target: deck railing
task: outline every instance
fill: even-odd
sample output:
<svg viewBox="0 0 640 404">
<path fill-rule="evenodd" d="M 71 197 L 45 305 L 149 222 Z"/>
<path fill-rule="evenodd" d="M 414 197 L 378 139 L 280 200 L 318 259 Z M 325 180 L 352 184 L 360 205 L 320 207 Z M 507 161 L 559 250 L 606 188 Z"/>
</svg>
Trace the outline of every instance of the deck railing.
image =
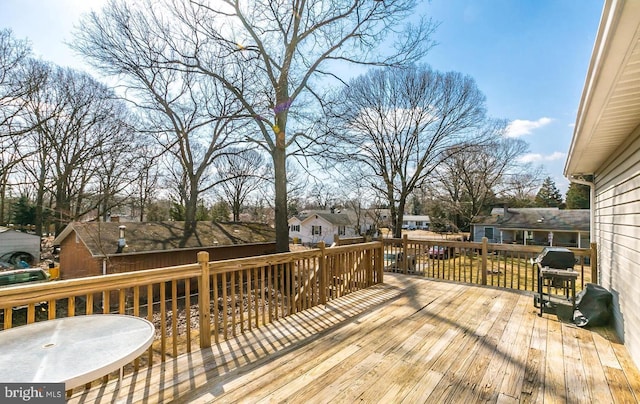
<svg viewBox="0 0 640 404">
<path fill-rule="evenodd" d="M 204 347 L 211 346 L 212 338 L 218 342 L 273 321 L 383 281 L 383 244 L 379 241 L 326 248 L 322 243 L 318 249 L 220 261 L 210 261 L 208 252 L 199 252 L 195 264 L 19 286 L 0 289 L 0 310 L 2 329 L 44 320 L 96 313 L 114 313 L 127 314 L 146 318 L 156 325 L 156 340 L 147 354 L 132 364 L 133 370 L 143 365 L 166 360 L 167 356 L 175 356 L 192 350 L 194 343 Z"/>
<path fill-rule="evenodd" d="M 481 242 L 469 242 L 445 240 L 410 240 L 406 234 L 403 238 L 383 239 L 384 246 L 385 271 L 399 272 L 407 274 L 416 274 L 428 277 L 484 285 L 489 285 L 512 289 L 534 291 L 537 287 L 537 270 L 531 262 L 542 250 L 544 246 L 529 246 L 513 244 L 489 244 L 486 238 Z M 584 283 L 597 283 L 596 246 L 594 242 L 588 249 L 568 248 L 574 253 L 577 262 L 574 268 L 579 274 L 576 284 L 578 290 L 584 289 Z"/>
</svg>

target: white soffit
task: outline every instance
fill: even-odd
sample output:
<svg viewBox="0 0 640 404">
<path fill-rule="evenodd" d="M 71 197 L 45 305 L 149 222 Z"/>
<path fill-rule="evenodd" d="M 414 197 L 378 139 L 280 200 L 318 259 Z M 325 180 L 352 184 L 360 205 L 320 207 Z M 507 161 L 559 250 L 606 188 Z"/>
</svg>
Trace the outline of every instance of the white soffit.
<svg viewBox="0 0 640 404">
<path fill-rule="evenodd" d="M 568 176 L 576 174 L 591 174 L 607 160 L 640 124 L 640 0 L 606 0 L 580 104 L 564 174 Z"/>
</svg>

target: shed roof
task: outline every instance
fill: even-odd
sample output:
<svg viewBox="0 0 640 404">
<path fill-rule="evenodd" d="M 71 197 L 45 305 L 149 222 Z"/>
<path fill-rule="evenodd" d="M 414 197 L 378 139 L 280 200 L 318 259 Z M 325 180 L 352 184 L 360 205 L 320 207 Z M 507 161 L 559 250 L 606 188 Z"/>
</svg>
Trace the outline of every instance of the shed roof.
<svg viewBox="0 0 640 404">
<path fill-rule="evenodd" d="M 590 211 L 587 209 L 567 209 L 563 210 L 556 208 L 508 208 L 506 215 L 503 208 L 492 210 L 492 215 L 477 218 L 473 223 L 477 225 L 492 225 L 504 229 L 550 230 L 567 231 L 589 231 L 590 227 Z"/>
<path fill-rule="evenodd" d="M 268 225 L 259 223 L 215 222 L 197 222 L 195 233 L 185 241 L 184 246 L 180 247 L 184 237 L 184 222 L 126 222 L 125 238 L 127 245 L 123 253 L 136 253 L 172 250 L 181 248 L 187 249 L 219 246 L 273 242 L 275 238 L 275 230 Z M 119 234 L 119 227 L 124 223 L 112 222 L 75 222 L 68 225 L 54 240 L 54 244 L 58 245 L 71 234 L 75 232 L 78 238 L 82 241 L 93 256 L 102 256 L 116 253 Z"/>
</svg>

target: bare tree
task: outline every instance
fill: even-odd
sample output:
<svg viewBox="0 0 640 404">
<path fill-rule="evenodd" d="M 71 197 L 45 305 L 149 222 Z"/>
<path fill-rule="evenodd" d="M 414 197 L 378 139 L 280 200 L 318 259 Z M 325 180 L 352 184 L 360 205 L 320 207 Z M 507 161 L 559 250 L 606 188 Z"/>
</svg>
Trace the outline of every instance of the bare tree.
<svg viewBox="0 0 640 404">
<path fill-rule="evenodd" d="M 96 159 L 96 175 L 92 185 L 94 189 L 92 193 L 97 207 L 97 217 L 102 217 L 102 221 L 107 221 L 112 209 L 126 205 L 126 202 L 134 191 L 131 186 L 138 181 L 138 176 L 145 176 L 132 170 L 139 158 L 139 154 L 129 149 L 130 144 L 134 144 L 134 135 L 139 135 L 134 126 L 135 120 L 127 107 L 122 101 L 112 103 L 109 117 L 102 122 L 99 127 L 103 141 L 99 144 Z"/>
<path fill-rule="evenodd" d="M 0 36 L 0 223 L 5 223 L 5 202 L 10 176 L 16 165 L 20 163 L 21 156 L 19 152 L 20 138 L 11 135 L 20 129 L 18 116 L 24 105 L 23 96 L 30 90 L 31 78 L 25 74 L 24 64 L 30 53 L 30 47 L 26 41 L 16 40 L 10 30 L 0 29 Z"/>
<path fill-rule="evenodd" d="M 22 97 L 30 90 L 28 76 L 23 74 L 22 65 L 30 54 L 31 50 L 29 45 L 26 41 L 14 39 L 11 29 L 0 29 L 0 137 L 9 135 L 9 127 L 16 116 L 20 111 L 24 101 Z"/>
<path fill-rule="evenodd" d="M 255 137 L 249 134 L 248 139 L 257 142 L 269 153 L 273 160 L 275 185 L 276 242 L 278 251 L 288 251 L 287 194 L 286 159 L 288 154 L 305 151 L 305 143 L 314 141 L 308 131 L 308 118 L 301 112 L 321 103 L 320 91 L 327 83 L 317 79 L 325 77 L 336 79 L 336 65 L 352 63 L 383 66 L 400 65 L 420 59 L 432 45 L 429 38 L 435 25 L 422 18 L 415 27 L 403 23 L 406 18 L 412 15 L 417 2 L 413 0 L 372 1 L 368 0 L 336 0 L 329 2 L 322 0 L 290 1 L 257 0 L 249 2 L 237 0 L 164 0 L 164 7 L 150 1 L 141 4 L 138 10 L 149 10 L 139 14 L 128 8 L 125 2 L 110 2 L 106 10 L 122 10 L 130 21 L 145 13 L 144 24 L 153 29 L 143 39 L 154 44 L 152 49 L 129 46 L 127 52 L 140 53 L 146 51 L 163 58 L 168 65 L 180 64 L 186 69 L 202 73 L 217 80 L 241 102 L 247 116 L 253 119 Z M 102 29 L 94 17 L 92 22 L 87 20 L 79 36 L 84 43 L 114 34 Z M 383 42 L 386 48 L 380 53 L 374 51 Z M 91 51 L 84 46 L 83 53 L 95 58 Z"/>
<path fill-rule="evenodd" d="M 506 203 L 514 207 L 531 207 L 535 206 L 535 197 L 537 192 L 540 187 L 545 176 L 544 169 L 540 166 L 532 166 L 529 164 L 525 164 L 528 169 L 513 175 L 509 173 L 505 174 L 504 186 L 501 193 L 501 199 Z"/>
<path fill-rule="evenodd" d="M 425 66 L 419 67 L 414 66 L 406 69 L 390 68 L 372 71 L 351 81 L 349 86 L 340 94 L 332 109 L 327 132 L 336 146 L 327 150 L 327 156 L 350 165 L 357 165 L 369 176 L 372 187 L 386 198 L 390 211 L 391 220 L 395 237 L 401 237 L 401 225 L 408 198 L 415 189 L 421 186 L 454 146 L 462 150 L 465 145 L 480 141 L 477 129 L 485 120 L 484 97 L 471 78 L 454 72 L 440 73 Z"/>
<path fill-rule="evenodd" d="M 243 107 L 232 94 L 230 90 L 209 77 L 184 70 L 178 70 L 175 65 L 164 63 L 167 59 L 175 55 L 169 47 L 168 27 L 161 16 L 153 14 L 156 5 L 146 8 L 137 8 L 127 2 L 110 1 L 101 14 L 92 13 L 84 19 L 82 29 L 77 32 L 76 49 L 89 57 L 89 62 L 105 73 L 119 78 L 127 99 L 143 112 L 146 124 L 157 142 L 170 158 L 171 177 L 174 188 L 184 206 L 184 240 L 188 239 L 195 229 L 198 201 L 203 194 L 213 189 L 219 182 L 213 180 L 212 166 L 216 159 L 226 154 L 224 149 L 233 144 L 238 134 L 242 133 L 242 123 L 237 119 Z"/>
<path fill-rule="evenodd" d="M 23 159 L 23 168 L 37 185 L 36 199 L 37 213 L 37 231 L 41 231 L 45 206 L 45 195 L 50 194 L 54 200 L 50 207 L 55 211 L 56 231 L 60 231 L 70 220 L 74 220 L 105 203 L 107 196 L 112 197 L 120 188 L 123 178 L 116 178 L 112 170 L 107 173 L 107 162 L 115 162 L 117 156 L 131 144 L 131 134 L 127 129 L 125 109 L 109 89 L 86 74 L 72 70 L 43 65 L 43 69 L 48 69 L 46 85 L 28 96 L 24 118 L 32 128 L 29 133 L 29 147 L 35 153 L 26 152 L 30 156 Z M 106 180 L 106 174 L 112 175 L 112 179 Z M 101 195 L 96 195 L 101 187 Z"/>
<path fill-rule="evenodd" d="M 526 142 L 520 139 L 506 138 L 502 137 L 506 124 L 500 121 L 494 121 L 485 130 L 492 135 L 487 143 L 468 146 L 461 150 L 452 149 L 434 173 L 433 180 L 428 183 L 431 194 L 437 198 L 451 217 L 455 225 L 460 229 L 467 230 L 473 219 L 491 206 L 495 199 L 501 197 L 508 184 L 507 180 L 508 176 L 517 176 L 526 173 L 531 168 L 527 165 L 519 163 L 518 158 L 527 152 L 528 146 Z"/>
<path fill-rule="evenodd" d="M 35 228 L 36 234 L 42 234 L 46 218 L 51 212 L 50 208 L 54 204 L 44 201 L 48 193 L 50 197 L 53 191 L 52 176 L 52 168 L 53 155 L 52 144 L 44 129 L 50 120 L 62 113 L 66 103 L 59 95 L 51 83 L 55 82 L 55 65 L 38 60 L 33 59 L 29 61 L 31 71 L 40 71 L 39 76 L 43 78 L 40 86 L 32 91 L 25 95 L 25 104 L 23 112 L 23 119 L 31 129 L 26 135 L 24 140 L 16 149 L 21 154 L 20 161 L 20 168 L 25 174 L 25 183 L 32 184 L 35 191 L 34 199 L 35 207 Z M 13 140 L 21 135 L 12 135 Z"/>
<path fill-rule="evenodd" d="M 366 175 L 356 169 L 345 170 L 339 174 L 339 182 L 344 185 L 339 188 L 342 192 L 342 206 L 353 211 L 355 218 L 354 229 L 356 234 L 372 236 L 376 233 L 378 229 L 384 225 L 380 213 L 379 206 L 381 202 L 380 196 L 369 185 L 370 182 Z"/>
<path fill-rule="evenodd" d="M 338 190 L 335 185 L 329 182 L 330 181 L 316 179 L 311 185 L 306 198 L 308 208 L 313 209 L 327 210 L 335 206 L 338 200 Z"/>
<path fill-rule="evenodd" d="M 142 143 L 137 145 L 137 151 L 134 155 L 131 169 L 138 175 L 134 183 L 134 190 L 132 193 L 132 212 L 138 210 L 140 223 L 148 217 L 148 209 L 158 188 L 160 175 L 160 171 L 158 163 L 160 159 L 160 154 L 152 145 Z"/>
<path fill-rule="evenodd" d="M 264 157 L 259 152 L 249 149 L 230 149 L 226 155 L 217 160 L 215 164 L 220 185 L 222 196 L 232 210 L 233 221 L 239 222 L 241 210 L 250 194 L 258 190 L 267 178 L 269 168 L 265 166 Z"/>
</svg>

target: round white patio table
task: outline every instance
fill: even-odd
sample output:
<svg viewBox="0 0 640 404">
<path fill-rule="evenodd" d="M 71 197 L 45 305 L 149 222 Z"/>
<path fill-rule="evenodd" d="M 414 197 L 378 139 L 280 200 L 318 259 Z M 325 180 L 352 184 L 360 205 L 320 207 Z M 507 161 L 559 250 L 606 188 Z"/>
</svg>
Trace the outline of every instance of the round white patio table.
<svg viewBox="0 0 640 404">
<path fill-rule="evenodd" d="M 0 382 L 28 383 L 32 382 L 55 383 L 65 383 L 65 391 L 83 385 L 121 368 L 142 354 L 153 342 L 155 330 L 153 324 L 145 319 L 133 316 L 104 314 L 71 317 L 44 321 L 0 331 Z"/>
</svg>

